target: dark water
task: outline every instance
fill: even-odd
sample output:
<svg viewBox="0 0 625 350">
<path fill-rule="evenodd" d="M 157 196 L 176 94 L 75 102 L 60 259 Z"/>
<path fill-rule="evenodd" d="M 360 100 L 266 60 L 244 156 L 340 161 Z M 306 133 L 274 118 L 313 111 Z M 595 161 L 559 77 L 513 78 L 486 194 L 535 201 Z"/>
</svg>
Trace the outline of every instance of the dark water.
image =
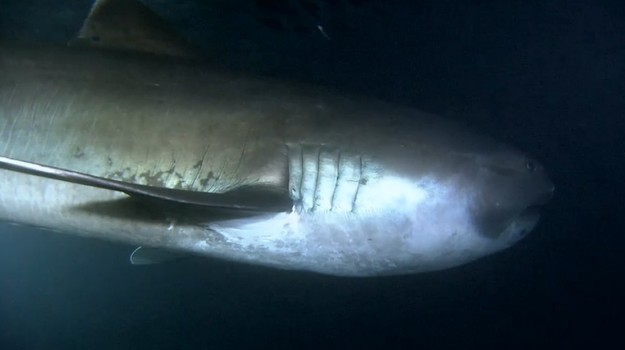
<svg viewBox="0 0 625 350">
<path fill-rule="evenodd" d="M 302 5 L 294 12 L 279 6 L 280 1 L 248 1 L 152 0 L 146 2 L 216 60 L 233 67 L 336 86 L 466 120 L 536 156 L 550 170 L 558 193 L 545 211 L 540 226 L 521 243 L 507 251 L 463 267 L 432 274 L 376 279 L 345 279 L 251 267 L 211 260 L 190 261 L 138 269 L 127 265 L 127 256 L 134 248 L 0 225 L 0 350 L 25 349 L 353 349 L 455 348 L 547 345 L 560 348 L 576 345 L 605 349 L 625 348 L 623 332 L 624 256 L 625 141 L 625 3 L 617 0 L 477 1 L 372 1 L 353 7 L 348 0 L 308 2 L 327 5 L 320 13 L 307 13 Z M 63 43 L 77 31 L 90 6 L 89 1 L 0 0 L 0 36 L 5 39 Z M 320 23 L 330 41 L 316 27 Z"/>
</svg>

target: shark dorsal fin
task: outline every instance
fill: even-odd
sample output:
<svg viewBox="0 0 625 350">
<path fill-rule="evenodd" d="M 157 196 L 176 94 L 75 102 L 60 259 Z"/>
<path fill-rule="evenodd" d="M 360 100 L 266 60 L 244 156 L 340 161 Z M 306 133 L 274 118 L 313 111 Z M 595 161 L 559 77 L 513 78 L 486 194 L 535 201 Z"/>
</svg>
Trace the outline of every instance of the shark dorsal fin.
<svg viewBox="0 0 625 350">
<path fill-rule="evenodd" d="M 195 60 L 200 60 L 202 56 L 197 49 L 189 44 L 179 35 L 161 18 L 149 8 L 136 0 L 96 0 L 77 37 L 69 42 L 69 46 L 91 47 L 148 53 Z"/>
</svg>

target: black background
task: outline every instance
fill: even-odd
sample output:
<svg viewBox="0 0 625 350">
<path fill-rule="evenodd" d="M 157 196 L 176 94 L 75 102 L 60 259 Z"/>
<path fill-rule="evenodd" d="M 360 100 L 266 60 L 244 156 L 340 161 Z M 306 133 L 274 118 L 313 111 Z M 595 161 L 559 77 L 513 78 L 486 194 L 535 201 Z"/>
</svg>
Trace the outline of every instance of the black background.
<svg viewBox="0 0 625 350">
<path fill-rule="evenodd" d="M 577 345 L 606 349 L 624 348 L 623 212 L 625 161 L 625 1 L 598 0 L 497 1 L 493 0 L 439 1 L 318 1 L 324 5 L 317 17 L 298 6 L 294 12 L 279 6 L 281 2 L 231 0 L 213 1 L 190 0 L 144 1 L 215 61 L 233 68 L 338 87 L 463 120 L 534 155 L 546 165 L 557 187 L 556 196 L 543 213 L 541 224 L 528 238 L 509 250 L 465 266 L 437 273 L 376 279 L 349 279 L 267 269 L 211 260 L 193 260 L 135 269 L 127 263 L 131 247 L 0 225 L 0 349 L 258 349 L 369 349 L 505 347 L 547 345 L 560 348 Z M 0 0 L 0 35 L 1 39 L 63 44 L 77 32 L 90 6 L 90 1 Z M 330 41 L 316 27 L 321 24 Z"/>
</svg>

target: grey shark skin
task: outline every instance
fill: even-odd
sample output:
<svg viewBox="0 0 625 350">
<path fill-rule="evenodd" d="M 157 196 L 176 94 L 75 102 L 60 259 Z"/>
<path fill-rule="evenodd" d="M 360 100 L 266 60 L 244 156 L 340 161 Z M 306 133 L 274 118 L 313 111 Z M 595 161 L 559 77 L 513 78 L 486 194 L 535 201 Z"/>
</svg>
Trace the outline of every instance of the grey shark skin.
<svg viewBox="0 0 625 350">
<path fill-rule="evenodd" d="M 523 153 L 434 116 L 416 110 L 308 86 L 224 71 L 172 58 L 102 49 L 0 46 L 0 220 L 62 232 L 185 253 L 286 269 L 305 270 L 340 276 L 367 276 L 405 274 L 438 270 L 460 265 L 509 247 L 534 228 L 539 218 L 534 208 L 547 202 L 554 188 L 541 165 Z"/>
</svg>

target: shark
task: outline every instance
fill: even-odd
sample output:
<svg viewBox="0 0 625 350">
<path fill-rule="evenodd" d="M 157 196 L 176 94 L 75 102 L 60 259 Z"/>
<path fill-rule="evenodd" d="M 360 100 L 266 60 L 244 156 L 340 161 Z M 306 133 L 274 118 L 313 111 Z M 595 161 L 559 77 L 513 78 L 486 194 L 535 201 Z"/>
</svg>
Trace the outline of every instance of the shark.
<svg viewBox="0 0 625 350">
<path fill-rule="evenodd" d="M 533 230 L 540 219 L 539 209 L 553 197 L 554 186 L 543 166 L 529 155 L 463 125 L 423 111 L 325 87 L 223 69 L 204 61 L 201 54 L 147 7 L 136 0 L 96 0 L 77 37 L 64 46 L 0 44 L 0 221 L 137 246 L 129 260 L 136 265 L 152 264 L 189 256 L 208 257 L 289 270 L 309 271 L 328 275 L 361 277 L 411 274 L 452 268 L 509 248 Z"/>
</svg>

